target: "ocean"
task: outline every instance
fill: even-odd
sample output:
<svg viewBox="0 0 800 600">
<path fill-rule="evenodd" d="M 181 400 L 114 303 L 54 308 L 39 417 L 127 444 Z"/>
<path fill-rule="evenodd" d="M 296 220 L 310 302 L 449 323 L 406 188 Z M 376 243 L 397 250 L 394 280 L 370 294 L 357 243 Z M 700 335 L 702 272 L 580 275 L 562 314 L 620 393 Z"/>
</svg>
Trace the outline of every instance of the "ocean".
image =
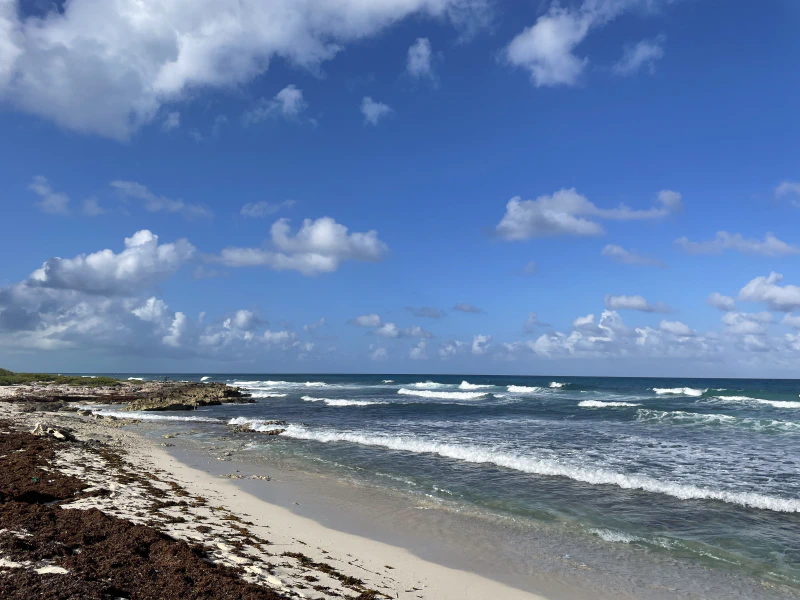
<svg viewBox="0 0 800 600">
<path fill-rule="evenodd" d="M 613 546 L 639 547 L 654 555 L 756 578 L 760 581 L 800 590 L 800 381 L 782 380 L 376 375 L 170 375 L 170 379 L 221 381 L 247 389 L 258 403 L 210 407 L 190 413 L 140 413 L 143 418 L 194 428 L 208 443 L 231 434 L 227 424 L 245 425 L 253 431 L 237 436 L 251 455 L 305 469 L 337 475 L 425 500 L 445 508 L 541 526 Z M 262 436 L 259 431 L 277 428 L 263 422 L 276 419 L 288 422 L 281 436 Z M 164 375 L 122 374 L 126 377 L 160 378 Z"/>
</svg>

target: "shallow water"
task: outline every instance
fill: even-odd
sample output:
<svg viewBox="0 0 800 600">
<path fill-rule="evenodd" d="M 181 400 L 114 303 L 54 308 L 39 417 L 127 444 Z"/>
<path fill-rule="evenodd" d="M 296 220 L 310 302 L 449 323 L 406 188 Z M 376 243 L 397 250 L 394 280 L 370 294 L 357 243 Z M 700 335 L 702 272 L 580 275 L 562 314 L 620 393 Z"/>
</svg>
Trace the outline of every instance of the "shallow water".
<svg viewBox="0 0 800 600">
<path fill-rule="evenodd" d="M 257 404 L 211 407 L 188 415 L 175 413 L 152 416 L 195 419 L 185 426 L 202 429 L 210 440 L 226 431 L 224 424 L 231 421 L 259 429 L 262 420 L 283 419 L 291 423 L 281 436 L 267 438 L 254 432 L 233 437 L 249 454 L 315 471 L 331 473 L 442 504 L 454 510 L 495 517 L 588 539 L 601 546 L 639 548 L 653 554 L 800 590 L 800 382 L 769 380 L 729 380 L 412 376 L 282 376 L 206 374 L 212 379 L 246 387 L 257 399 Z M 524 546 L 524 533 L 507 541 Z M 199 380 L 201 376 L 173 375 L 173 379 Z"/>
</svg>

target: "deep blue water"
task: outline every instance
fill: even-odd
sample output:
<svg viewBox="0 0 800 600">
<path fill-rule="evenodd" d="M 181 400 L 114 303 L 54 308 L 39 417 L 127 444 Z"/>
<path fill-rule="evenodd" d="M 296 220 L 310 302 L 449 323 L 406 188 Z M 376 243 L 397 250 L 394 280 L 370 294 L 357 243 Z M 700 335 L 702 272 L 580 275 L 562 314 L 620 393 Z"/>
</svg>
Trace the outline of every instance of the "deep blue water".
<svg viewBox="0 0 800 600">
<path fill-rule="evenodd" d="M 330 470 L 455 506 L 552 524 L 570 531 L 601 538 L 611 544 L 632 544 L 717 568 L 732 569 L 800 588 L 800 381 L 766 380 L 358 375 L 208 375 L 210 379 L 244 387 L 258 400 L 256 404 L 213 407 L 190 414 L 148 414 L 149 418 L 193 419 L 190 426 L 222 431 L 230 421 L 252 427 L 251 447 L 269 457 L 296 461 L 319 470 Z M 270 419 L 288 420 L 287 431 L 277 438 L 259 436 L 257 430 L 275 428 L 260 422 Z M 201 376 L 173 374 L 172 379 L 200 380 Z"/>
</svg>

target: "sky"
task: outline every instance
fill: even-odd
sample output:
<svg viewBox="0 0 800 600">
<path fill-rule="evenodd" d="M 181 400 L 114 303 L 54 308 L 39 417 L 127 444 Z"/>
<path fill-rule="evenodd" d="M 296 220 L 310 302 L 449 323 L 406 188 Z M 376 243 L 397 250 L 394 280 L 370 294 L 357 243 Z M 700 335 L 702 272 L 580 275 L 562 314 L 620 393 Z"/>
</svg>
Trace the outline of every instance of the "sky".
<svg viewBox="0 0 800 600">
<path fill-rule="evenodd" d="M 800 65 L 800 3 L 693 0 L 498 1 L 494 0 L 246 0 L 224 4 L 213 0 L 0 0 L 0 177 L 3 183 L 0 253 L 0 367 L 59 372 L 437 373 L 562 375 L 796 377 L 800 358 L 800 153 Z"/>
</svg>

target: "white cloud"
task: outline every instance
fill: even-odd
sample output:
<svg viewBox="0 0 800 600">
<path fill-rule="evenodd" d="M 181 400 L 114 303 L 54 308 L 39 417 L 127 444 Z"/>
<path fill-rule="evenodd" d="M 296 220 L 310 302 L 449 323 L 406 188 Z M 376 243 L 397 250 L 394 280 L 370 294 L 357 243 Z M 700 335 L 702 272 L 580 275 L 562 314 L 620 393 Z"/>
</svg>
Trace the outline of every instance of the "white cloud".
<svg viewBox="0 0 800 600">
<path fill-rule="evenodd" d="M 666 264 L 660 260 L 650 257 L 638 254 L 635 250 L 627 250 L 618 245 L 612 244 L 607 244 L 601 252 L 601 256 L 608 256 L 612 261 L 623 264 L 646 266 L 652 266 L 662 268 L 667 268 Z"/>
<path fill-rule="evenodd" d="M 336 271 L 341 263 L 348 260 L 367 262 L 379 262 L 388 250 L 386 244 L 379 240 L 376 231 L 372 230 L 366 233 L 349 233 L 347 228 L 327 216 L 313 221 L 305 218 L 302 228 L 294 235 L 290 234 L 289 220 L 284 218 L 277 221 L 271 226 L 271 244 L 277 251 L 258 248 L 241 248 L 231 247 L 223 249 L 219 257 L 211 259 L 231 267 L 256 266 L 266 266 L 275 270 L 296 270 L 306 275 L 315 275 L 320 273 Z"/>
<path fill-rule="evenodd" d="M 46 177 L 42 176 L 36 176 L 28 187 L 40 197 L 40 201 L 36 203 L 40 211 L 46 214 L 59 215 L 65 215 L 69 214 L 69 197 L 63 193 L 55 192 L 50 185 Z"/>
<path fill-rule="evenodd" d="M 387 349 L 383 347 L 379 347 L 372 345 L 370 348 L 370 359 L 376 361 L 380 361 L 388 359 L 388 353 Z"/>
<path fill-rule="evenodd" d="M 320 318 L 320 320 L 316 322 L 307 324 L 303 326 L 303 329 L 306 333 L 315 334 L 318 329 L 324 326 L 326 322 L 324 318 Z"/>
<path fill-rule="evenodd" d="M 776 187 L 775 193 L 778 198 L 789 196 L 794 196 L 792 203 L 797 206 L 800 206 L 800 182 L 783 181 L 781 184 Z"/>
<path fill-rule="evenodd" d="M 533 275 L 537 273 L 538 269 L 537 264 L 533 261 L 529 261 L 523 268 L 523 273 L 526 275 Z"/>
<path fill-rule="evenodd" d="M 395 323 L 388 322 L 381 325 L 375 332 L 379 336 L 390 338 L 397 338 L 401 336 L 401 332 Z"/>
<path fill-rule="evenodd" d="M 487 353 L 489 349 L 493 336 L 489 335 L 482 335 L 478 334 L 473 337 L 472 348 L 472 354 L 477 355 L 483 355 Z"/>
<path fill-rule="evenodd" d="M 180 127 L 180 112 L 174 111 L 167 114 L 162 124 L 162 129 L 167 132 L 171 131 Z"/>
<path fill-rule="evenodd" d="M 187 203 L 179 199 L 170 199 L 163 196 L 159 196 L 150 191 L 147 187 L 137 182 L 116 180 L 111 182 L 111 187 L 118 191 L 123 199 L 131 198 L 142 201 L 145 209 L 149 212 L 160 212 L 177 213 L 190 220 L 196 218 L 211 218 L 214 214 L 203 206 Z"/>
<path fill-rule="evenodd" d="M 532 82 L 536 87 L 561 85 L 570 86 L 578 84 L 582 74 L 589 62 L 587 57 L 578 56 L 575 51 L 593 29 L 602 27 L 626 10 L 655 3 L 650 0 L 585 0 L 580 6 L 564 7 L 554 2 L 546 13 L 538 18 L 535 24 L 525 29 L 512 40 L 505 50 L 505 58 L 513 66 L 526 69 L 530 73 Z"/>
<path fill-rule="evenodd" d="M 175 347 L 179 347 L 189 328 L 188 320 L 185 314 L 181 312 L 176 312 L 170 327 L 169 333 L 162 338 L 164 344 Z"/>
<path fill-rule="evenodd" d="M 101 206 L 96 198 L 88 198 L 83 201 L 83 214 L 90 217 L 100 216 L 108 211 Z"/>
<path fill-rule="evenodd" d="M 781 322 L 783 325 L 797 329 L 800 329 L 800 315 L 795 315 L 791 313 L 787 313 L 783 318 Z"/>
<path fill-rule="evenodd" d="M 258 123 L 271 118 L 281 117 L 287 120 L 295 119 L 306 109 L 308 105 L 304 98 L 302 91 L 293 84 L 287 86 L 280 91 L 271 99 L 261 98 L 256 106 L 252 109 L 244 114 L 242 118 L 245 125 L 250 125 Z"/>
<path fill-rule="evenodd" d="M 442 359 L 448 359 L 465 350 L 469 346 L 466 342 L 460 341 L 447 341 L 440 345 L 439 350 L 439 354 Z"/>
<path fill-rule="evenodd" d="M 279 59 L 318 74 L 321 65 L 335 56 L 350 42 L 370 37 L 411 16 L 444 18 L 466 31 L 483 22 L 489 3 L 483 0 L 383 0 L 379 2 L 343 1 L 242 0 L 233 4 L 214 0 L 141 0 L 133 4 L 90 0 L 73 0 L 49 12 L 45 20 L 36 15 L 21 17 L 13 0 L 2 0 L 0 12 L 0 95 L 7 104 L 75 131 L 124 140 L 143 125 L 155 119 L 163 105 L 191 99 L 198 89 L 231 89 L 251 81 Z"/>
<path fill-rule="evenodd" d="M 687 325 L 679 321 L 672 321 L 662 320 L 659 325 L 660 329 L 668 333 L 676 336 L 687 337 L 694 336 L 695 332 Z"/>
<path fill-rule="evenodd" d="M 523 332 L 526 334 L 531 334 L 535 332 L 540 328 L 545 327 L 549 327 L 548 323 L 542 323 L 538 318 L 537 313 L 532 312 L 528 314 L 528 316 L 523 327 Z"/>
<path fill-rule="evenodd" d="M 146 300 L 144 304 L 133 309 L 131 312 L 141 320 L 152 323 L 161 323 L 168 314 L 168 307 L 164 302 L 164 301 L 155 297 L 151 297 Z"/>
<path fill-rule="evenodd" d="M 260 201 L 246 204 L 241 208 L 240 213 L 243 216 L 251 218 L 262 218 L 276 213 L 283 209 L 290 209 L 296 202 L 290 199 L 277 204 L 273 204 L 266 201 Z"/>
<path fill-rule="evenodd" d="M 408 74 L 413 77 L 418 79 L 423 78 L 436 79 L 432 67 L 432 51 L 430 41 L 426 38 L 418 38 L 415 43 L 410 46 L 408 50 L 407 64 L 406 69 Z"/>
<path fill-rule="evenodd" d="M 373 313 L 365 315 L 362 315 L 349 320 L 348 323 L 354 325 L 364 327 L 379 327 L 383 324 L 381 318 L 378 314 Z"/>
<path fill-rule="evenodd" d="M 604 299 L 605 308 L 609 310 L 636 310 L 644 312 L 648 312 L 667 313 L 671 312 L 671 308 L 660 302 L 653 304 L 648 303 L 645 298 L 639 295 L 606 295 Z"/>
<path fill-rule="evenodd" d="M 91 294 L 112 295 L 123 295 L 149 288 L 173 275 L 179 268 L 193 257 L 195 249 L 185 238 L 173 243 L 158 244 L 158 236 L 147 230 L 141 230 L 125 240 L 125 249 L 117 255 L 110 248 L 88 255 L 83 254 L 71 259 L 53 258 L 46 261 L 41 268 L 33 272 L 28 283 L 34 286 L 78 291 Z"/>
<path fill-rule="evenodd" d="M 783 280 L 783 275 L 773 272 L 768 277 L 763 276 L 755 278 L 742 288 L 739 293 L 739 299 L 744 301 L 766 303 L 769 309 L 782 312 L 790 312 L 800 308 L 800 287 L 793 285 L 780 286 L 776 284 Z"/>
<path fill-rule="evenodd" d="M 235 329 L 243 331 L 250 331 L 263 322 L 259 315 L 253 311 L 241 309 L 235 312 L 233 317 L 226 319 L 223 324 L 223 327 L 227 329 Z"/>
<path fill-rule="evenodd" d="M 364 123 L 376 126 L 379 122 L 379 121 L 393 113 L 393 110 L 387 105 L 383 103 L 374 101 L 371 97 L 365 96 L 362 100 L 361 107 L 361 111 L 364 117 Z"/>
<path fill-rule="evenodd" d="M 652 39 L 644 39 L 634 45 L 627 45 L 624 50 L 623 56 L 612 68 L 612 72 L 617 75 L 624 76 L 628 76 L 637 72 L 645 65 L 652 75 L 655 71 L 655 62 L 663 57 L 664 53 L 663 45 L 666 38 L 662 35 Z"/>
<path fill-rule="evenodd" d="M 768 312 L 754 313 L 728 312 L 722 316 L 722 322 L 726 325 L 727 331 L 734 334 L 749 335 L 761 335 L 767 332 L 764 325 L 772 322 L 772 314 Z"/>
<path fill-rule="evenodd" d="M 268 330 L 262 334 L 263 341 L 268 345 L 285 347 L 292 346 L 296 344 L 296 334 L 284 330 L 275 332 Z"/>
<path fill-rule="evenodd" d="M 427 346 L 427 342 L 423 338 L 416 346 L 412 347 L 409 353 L 409 358 L 416 360 L 427 360 L 428 356 L 426 350 Z"/>
<path fill-rule="evenodd" d="M 482 309 L 469 303 L 461 302 L 453 306 L 453 310 L 461 312 L 476 314 L 482 314 L 486 312 Z"/>
<path fill-rule="evenodd" d="M 701 254 L 720 254 L 727 250 L 732 250 L 747 254 L 776 257 L 796 254 L 800 253 L 800 247 L 786 243 L 774 236 L 771 232 L 767 233 L 763 241 L 745 238 L 740 234 L 731 234 L 720 230 L 712 241 L 698 242 L 691 241 L 685 236 L 674 241 L 679 246 L 688 254 L 694 255 Z"/>
<path fill-rule="evenodd" d="M 721 294 L 717 292 L 713 292 L 708 297 L 706 301 L 708 304 L 723 311 L 732 311 L 736 310 L 735 302 L 733 298 Z"/>
<path fill-rule="evenodd" d="M 600 235 L 605 232 L 596 219 L 621 220 L 642 220 L 663 218 L 679 210 L 682 206 L 681 194 L 668 190 L 659 191 L 656 206 L 643 210 L 633 210 L 623 204 L 616 208 L 608 209 L 599 208 L 574 189 L 561 189 L 551 196 L 543 195 L 534 200 L 522 200 L 520 196 L 513 197 L 506 206 L 506 212 L 495 231 L 506 240 L 520 240 L 561 235 L 586 236 Z"/>
</svg>

